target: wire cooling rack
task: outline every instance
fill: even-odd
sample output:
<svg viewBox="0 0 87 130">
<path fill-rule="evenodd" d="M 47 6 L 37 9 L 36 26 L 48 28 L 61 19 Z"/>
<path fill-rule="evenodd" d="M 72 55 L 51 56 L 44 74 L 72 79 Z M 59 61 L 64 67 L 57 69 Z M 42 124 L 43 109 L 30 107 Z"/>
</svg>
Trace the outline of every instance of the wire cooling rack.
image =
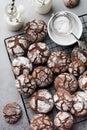
<svg viewBox="0 0 87 130">
<path fill-rule="evenodd" d="M 70 54 L 72 50 L 76 45 L 76 44 L 66 47 L 60 46 L 54 43 L 49 37 L 48 35 L 45 40 L 42 42 L 45 42 L 49 47 L 51 52 L 55 51 L 60 50 L 64 51 Z M 28 121 L 30 124 L 30 121 L 34 114 L 35 114 L 34 111 L 33 111 L 30 109 L 28 104 L 29 98 L 25 97 L 24 97 L 20 95 L 24 106 Z M 78 17 L 81 19 L 83 27 L 83 33 L 81 39 L 81 40 L 85 41 L 86 44 L 87 42 L 87 14 L 85 14 Z M 79 118 L 75 117 L 74 120 L 74 124 L 76 124 L 84 121 L 87 120 L 87 117 Z M 58 111 L 55 107 L 54 107 L 52 111 L 49 113 L 48 114 L 52 119 L 53 120 L 55 116 Z M 55 90 L 52 88 L 54 88 L 52 83 L 49 88 L 46 88 L 50 91 L 51 91 L 52 94 L 54 94 Z M 8 56 L 10 61 L 11 64 L 12 62 L 12 57 L 9 55 L 8 50 L 7 52 Z M 7 51 L 7 49 L 6 40 L 10 38 L 9 36 L 8 38 L 7 38 L 4 40 L 6 49 Z M 56 130 L 55 125 L 53 129 L 54 130 Z M 20 34 L 18 35 L 22 35 L 24 34 Z"/>
</svg>

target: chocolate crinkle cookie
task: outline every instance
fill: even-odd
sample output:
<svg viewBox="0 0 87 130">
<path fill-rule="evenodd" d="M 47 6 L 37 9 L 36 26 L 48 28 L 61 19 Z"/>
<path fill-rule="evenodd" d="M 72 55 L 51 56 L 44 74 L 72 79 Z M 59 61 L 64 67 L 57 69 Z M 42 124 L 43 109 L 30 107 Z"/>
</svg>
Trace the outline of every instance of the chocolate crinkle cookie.
<svg viewBox="0 0 87 130">
<path fill-rule="evenodd" d="M 44 114 L 36 114 L 36 116 L 35 114 L 31 120 L 30 125 L 30 130 L 53 130 L 53 125 L 52 121 L 50 117 Z"/>
<path fill-rule="evenodd" d="M 81 60 L 77 60 L 72 62 L 71 62 L 69 66 L 68 71 L 75 76 L 79 76 L 80 75 L 85 71 L 86 67 L 82 61 Z"/>
<path fill-rule="evenodd" d="M 39 42 L 37 43 L 35 43 L 29 46 L 31 47 L 28 48 L 28 52 L 27 55 L 29 59 L 30 59 L 32 63 L 37 64 L 42 64 L 46 62 L 50 54 L 49 48 L 45 43 Z"/>
<path fill-rule="evenodd" d="M 27 52 L 28 47 L 28 43 L 26 39 L 22 36 L 17 35 L 19 36 L 14 36 L 10 38 L 6 41 L 7 48 L 9 53 L 10 54 L 15 57 L 20 56 L 22 56 L 26 54 Z"/>
<path fill-rule="evenodd" d="M 20 105 L 15 102 L 11 102 L 13 103 L 9 103 L 4 106 L 3 111 L 3 115 L 6 121 L 11 124 L 16 123 L 20 118 L 22 114 L 22 111 Z"/>
<path fill-rule="evenodd" d="M 78 5 L 80 0 L 64 0 L 64 3 L 66 7 L 71 8 L 72 8 Z"/>
<path fill-rule="evenodd" d="M 33 43 L 35 42 L 39 42 L 43 40 L 45 37 L 47 33 L 47 27 L 46 23 L 42 20 L 33 20 L 27 23 L 26 24 L 24 28 L 24 32 L 27 40 Z"/>
<path fill-rule="evenodd" d="M 83 91 L 87 91 L 87 71 L 85 71 L 79 78 L 78 80 L 79 86 Z"/>
<path fill-rule="evenodd" d="M 87 93 L 80 91 L 79 91 L 74 94 L 73 95 L 73 105 L 70 111 L 72 111 L 70 112 L 76 116 L 83 116 L 87 115 Z"/>
<path fill-rule="evenodd" d="M 29 96 L 35 91 L 36 87 L 36 83 L 34 79 L 31 75 L 24 74 L 20 75 L 18 78 L 17 76 L 16 83 L 16 87 L 20 94 L 24 95 L 25 96 Z"/>
<path fill-rule="evenodd" d="M 38 112 L 41 113 L 47 113 L 52 110 L 52 109 L 54 105 L 53 99 L 51 94 L 48 90 L 44 89 L 40 90 L 39 90 L 32 95 L 29 101 L 29 105 L 32 110 L 33 108 L 33 110 Z"/>
<path fill-rule="evenodd" d="M 58 75 L 55 80 L 54 83 L 54 87 L 55 85 L 56 90 L 61 87 L 62 88 L 66 89 L 68 91 L 72 94 L 73 93 L 77 90 L 78 84 L 77 79 L 71 74 L 67 73 L 63 73 L 59 75 Z"/>
<path fill-rule="evenodd" d="M 53 100 L 54 98 L 54 103 L 57 109 L 61 110 L 62 111 L 69 111 L 71 109 L 73 102 L 72 100 L 72 96 L 69 92 L 62 88 L 58 88 L 56 93 L 54 95 Z"/>
<path fill-rule="evenodd" d="M 71 55 L 71 60 L 72 62 L 77 60 L 81 60 L 86 66 L 87 64 L 87 49 L 83 49 L 79 47 L 75 47 L 72 52 Z"/>
<path fill-rule="evenodd" d="M 40 67 L 36 67 L 33 72 L 32 75 L 34 78 L 36 82 L 36 84 L 39 85 L 37 86 L 41 88 L 46 87 L 50 84 L 52 83 L 53 79 L 53 75 L 52 71 L 48 68 L 47 67 L 39 66 Z"/>
<path fill-rule="evenodd" d="M 15 75 L 18 76 L 22 74 L 29 74 L 32 70 L 33 66 L 32 68 L 32 63 L 31 62 L 28 58 L 24 57 L 16 57 L 12 62 L 12 70 Z"/>
<path fill-rule="evenodd" d="M 59 129 L 57 130 L 70 130 L 72 128 L 73 124 L 73 120 L 74 120 L 72 115 L 71 114 L 66 112 L 60 112 L 62 111 L 58 112 L 58 113 L 55 117 L 54 121 L 54 125 Z"/>
<path fill-rule="evenodd" d="M 69 54 L 64 53 L 66 52 L 60 51 L 56 51 L 58 52 L 53 52 L 50 56 L 47 63 L 48 67 L 53 71 L 53 73 L 59 74 L 66 71 L 68 68 L 69 62 L 70 64 L 70 59 L 68 55 Z"/>
</svg>

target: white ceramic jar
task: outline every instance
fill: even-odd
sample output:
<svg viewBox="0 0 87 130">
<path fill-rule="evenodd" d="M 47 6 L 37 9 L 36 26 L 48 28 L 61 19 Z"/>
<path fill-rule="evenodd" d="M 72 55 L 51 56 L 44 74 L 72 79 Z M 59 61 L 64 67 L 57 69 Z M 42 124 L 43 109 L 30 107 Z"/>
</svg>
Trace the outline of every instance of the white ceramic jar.
<svg viewBox="0 0 87 130">
<path fill-rule="evenodd" d="M 52 0 L 34 0 L 35 9 L 38 13 L 42 14 L 46 14 L 47 13 L 51 10 L 52 6 Z"/>
</svg>

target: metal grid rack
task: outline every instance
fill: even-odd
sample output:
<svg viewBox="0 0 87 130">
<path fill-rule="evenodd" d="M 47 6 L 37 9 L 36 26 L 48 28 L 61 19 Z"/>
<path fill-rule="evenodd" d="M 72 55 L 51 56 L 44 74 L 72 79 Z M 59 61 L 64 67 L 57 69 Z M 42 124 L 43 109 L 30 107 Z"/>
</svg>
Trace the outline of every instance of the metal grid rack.
<svg viewBox="0 0 87 130">
<path fill-rule="evenodd" d="M 70 54 L 72 50 L 76 45 L 76 44 L 66 47 L 60 46 L 54 43 L 49 37 L 48 35 L 44 41 L 49 47 L 51 52 L 59 50 L 62 50 Z M 27 117 L 27 118 L 30 124 L 30 121 L 32 117 L 35 113 L 29 108 L 28 103 L 29 98 L 21 96 L 22 101 L 24 106 Z M 81 39 L 82 40 L 84 40 L 87 44 L 87 14 L 85 14 L 78 17 L 81 19 L 83 27 L 83 33 Z M 58 111 L 55 107 L 54 107 L 54 109 L 49 113 L 48 114 L 53 120 L 55 115 Z M 75 124 L 78 123 L 82 122 L 86 120 L 87 120 L 87 117 L 83 117 L 85 118 L 73 118 L 75 119 L 74 122 Z M 48 89 L 50 92 L 51 90 L 52 95 L 55 91 L 53 87 L 53 85 L 52 83 Z M 9 55 L 8 50 L 7 52 L 8 56 L 11 64 L 12 61 L 12 57 Z M 10 38 L 11 37 L 7 38 L 4 40 L 6 49 L 7 50 L 6 41 L 6 40 Z M 55 126 L 53 129 L 54 130 L 56 130 Z M 22 35 L 24 34 L 19 34 Z"/>
</svg>

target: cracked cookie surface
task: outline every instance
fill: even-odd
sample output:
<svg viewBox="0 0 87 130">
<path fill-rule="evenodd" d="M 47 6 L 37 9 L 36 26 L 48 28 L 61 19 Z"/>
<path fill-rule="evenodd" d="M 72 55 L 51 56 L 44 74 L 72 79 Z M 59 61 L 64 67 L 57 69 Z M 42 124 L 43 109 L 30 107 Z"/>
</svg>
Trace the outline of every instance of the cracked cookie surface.
<svg viewBox="0 0 87 130">
<path fill-rule="evenodd" d="M 85 92 L 79 91 L 74 94 L 73 95 L 73 105 L 70 111 L 70 112 L 76 116 L 83 116 L 87 115 L 87 94 Z"/>
<path fill-rule="evenodd" d="M 56 90 L 61 87 L 62 88 L 66 89 L 68 91 L 72 94 L 73 93 L 77 90 L 78 84 L 77 79 L 75 78 L 76 77 L 71 74 L 67 73 L 61 73 L 61 74 L 57 76 L 54 82 L 54 85 Z"/>
<path fill-rule="evenodd" d="M 39 42 L 37 43 L 35 43 L 29 46 L 27 55 L 29 59 L 30 59 L 32 63 L 37 64 L 42 64 L 46 62 L 50 54 L 49 48 L 45 43 Z"/>
<path fill-rule="evenodd" d="M 57 130 L 70 130 L 72 128 L 73 124 L 73 120 L 74 120 L 72 115 L 70 113 L 64 112 L 58 112 L 58 113 L 55 117 L 54 121 L 54 125 L 59 129 Z"/>
<path fill-rule="evenodd" d="M 7 48 L 9 53 L 10 54 L 15 57 L 20 56 L 22 56 L 26 55 L 28 47 L 29 46 L 27 40 L 26 41 L 25 37 L 18 35 L 16 36 L 14 36 L 10 38 L 6 41 Z"/>
<path fill-rule="evenodd" d="M 20 105 L 15 102 L 11 102 L 13 103 L 9 103 L 4 106 L 3 111 L 3 115 L 6 121 L 11 124 L 16 123 L 20 118 L 22 114 L 22 111 Z"/>
<path fill-rule="evenodd" d="M 33 117 L 30 123 L 30 130 L 53 130 L 53 124 L 50 117 L 44 114 L 37 114 L 34 116 Z"/>
<path fill-rule="evenodd" d="M 47 32 L 47 27 L 46 23 L 42 20 L 33 20 L 27 23 L 26 24 L 24 28 L 24 32 L 27 40 L 33 43 L 36 42 L 42 41 L 46 36 Z"/>
<path fill-rule="evenodd" d="M 52 109 L 54 105 L 53 99 L 51 94 L 48 90 L 44 89 L 40 89 L 42 90 L 39 90 L 32 95 L 29 101 L 29 105 L 32 110 L 33 108 L 33 110 L 38 112 L 41 113 L 47 113 L 52 110 Z"/>
<path fill-rule="evenodd" d="M 57 109 L 64 111 L 69 111 L 71 108 L 73 103 L 72 98 L 72 96 L 69 92 L 62 88 L 58 88 L 56 93 L 55 93 L 53 97 L 54 101 L 54 103 Z"/>
<path fill-rule="evenodd" d="M 31 75 L 23 74 L 19 76 L 18 76 L 16 80 L 16 87 L 19 93 L 25 96 L 29 96 L 32 95 L 36 88 L 36 83 L 34 79 Z"/>
<path fill-rule="evenodd" d="M 66 52 L 60 51 L 56 51 L 58 52 L 53 52 L 50 56 L 47 63 L 48 67 L 52 70 L 53 73 L 58 74 L 59 74 L 66 71 L 68 68 L 69 62 L 70 64 L 70 59 L 68 55 L 69 54 L 64 53 Z"/>
<path fill-rule="evenodd" d="M 18 76 L 22 74 L 28 74 L 32 71 L 33 67 L 31 62 L 28 58 L 24 57 L 20 56 L 22 57 L 19 57 L 15 58 L 12 62 L 12 70 L 15 75 Z"/>
<path fill-rule="evenodd" d="M 32 75 L 34 78 L 36 82 L 36 84 L 39 85 L 37 86 L 41 88 L 46 87 L 50 84 L 52 83 L 53 79 L 53 74 L 51 70 L 47 67 L 39 66 L 40 67 L 36 67 L 33 72 Z"/>
<path fill-rule="evenodd" d="M 69 65 L 68 71 L 75 76 L 79 76 L 80 75 L 85 71 L 86 67 L 82 61 L 78 60 L 71 62 Z"/>
</svg>

